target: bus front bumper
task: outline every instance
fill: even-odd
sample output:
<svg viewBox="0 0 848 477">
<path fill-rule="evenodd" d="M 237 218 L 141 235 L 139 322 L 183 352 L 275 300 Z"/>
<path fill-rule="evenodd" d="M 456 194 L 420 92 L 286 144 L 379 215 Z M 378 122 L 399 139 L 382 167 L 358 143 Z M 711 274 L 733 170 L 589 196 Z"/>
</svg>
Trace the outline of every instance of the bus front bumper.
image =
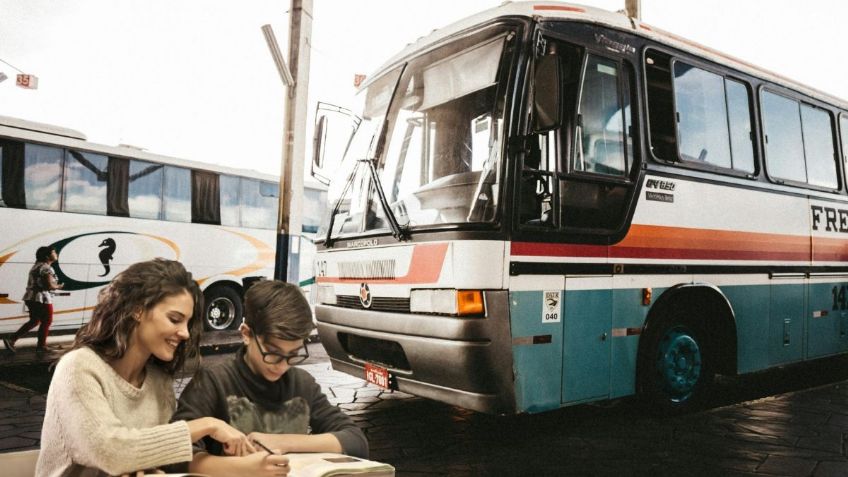
<svg viewBox="0 0 848 477">
<path fill-rule="evenodd" d="M 507 291 L 486 292 L 487 317 L 481 318 L 463 318 L 429 315 L 383 312 L 318 305 L 316 311 L 319 335 L 334 369 L 364 379 L 366 362 L 387 368 L 394 378 L 393 388 L 411 394 L 486 413 L 515 413 L 515 405 Z"/>
</svg>

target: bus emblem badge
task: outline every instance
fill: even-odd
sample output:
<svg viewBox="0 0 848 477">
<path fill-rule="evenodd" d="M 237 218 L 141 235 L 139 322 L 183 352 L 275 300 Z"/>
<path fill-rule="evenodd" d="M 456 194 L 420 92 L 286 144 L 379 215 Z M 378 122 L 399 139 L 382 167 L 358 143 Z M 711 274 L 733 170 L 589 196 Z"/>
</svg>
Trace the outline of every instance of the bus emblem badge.
<svg viewBox="0 0 848 477">
<path fill-rule="evenodd" d="M 369 287 L 365 282 L 360 285 L 359 295 L 359 299 L 362 306 L 367 309 L 371 307 L 372 303 L 372 296 Z"/>
</svg>

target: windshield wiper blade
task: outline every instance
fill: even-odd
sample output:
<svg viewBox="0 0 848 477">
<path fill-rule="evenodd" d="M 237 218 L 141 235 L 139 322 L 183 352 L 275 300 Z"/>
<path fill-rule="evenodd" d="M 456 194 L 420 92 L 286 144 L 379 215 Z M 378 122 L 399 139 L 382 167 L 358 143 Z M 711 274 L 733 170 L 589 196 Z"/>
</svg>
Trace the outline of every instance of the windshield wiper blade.
<svg viewBox="0 0 848 477">
<path fill-rule="evenodd" d="M 362 161 L 367 162 L 371 176 L 380 200 L 381 205 L 383 209 L 392 231 L 392 235 L 399 241 L 406 241 L 409 237 L 408 226 L 406 225 L 401 226 L 398 222 L 387 200 L 376 170 L 375 159 L 363 159 Z"/>
<path fill-rule="evenodd" d="M 330 217 L 328 225 L 327 232 L 324 242 L 325 247 L 332 247 L 334 241 L 332 237 L 332 234 L 335 218 L 341 206 L 342 202 L 346 196 L 353 182 L 361 161 L 357 161 L 352 170 L 338 199 L 335 204 Z"/>
</svg>

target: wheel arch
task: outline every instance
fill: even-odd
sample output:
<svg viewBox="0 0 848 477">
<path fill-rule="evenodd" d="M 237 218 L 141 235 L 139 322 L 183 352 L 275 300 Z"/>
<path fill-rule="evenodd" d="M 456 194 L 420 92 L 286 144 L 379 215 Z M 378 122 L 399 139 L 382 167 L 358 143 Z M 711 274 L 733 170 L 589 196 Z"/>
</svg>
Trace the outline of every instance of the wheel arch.
<svg viewBox="0 0 848 477">
<path fill-rule="evenodd" d="M 732 375 L 737 373 L 737 330 L 735 314 L 729 300 L 717 286 L 707 283 L 682 283 L 674 286 L 665 291 L 656 301 L 649 312 L 642 329 L 642 337 L 646 338 L 662 331 L 667 324 L 675 319 L 675 312 L 683 310 L 700 325 L 705 333 L 709 348 L 715 359 L 715 371 L 721 374 Z M 646 362 L 647 344 L 650 340 L 640 339 L 637 363 L 637 375 L 643 374 Z"/>
</svg>

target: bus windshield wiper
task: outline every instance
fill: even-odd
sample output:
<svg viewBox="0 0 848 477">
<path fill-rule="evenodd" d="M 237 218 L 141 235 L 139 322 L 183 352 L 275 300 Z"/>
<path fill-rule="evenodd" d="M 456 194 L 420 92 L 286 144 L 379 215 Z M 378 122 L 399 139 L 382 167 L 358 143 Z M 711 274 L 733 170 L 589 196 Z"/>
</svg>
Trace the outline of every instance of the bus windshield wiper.
<svg viewBox="0 0 848 477">
<path fill-rule="evenodd" d="M 355 165 L 353 167 L 351 172 L 346 181 L 345 185 L 334 206 L 329 220 L 326 237 L 323 244 L 327 247 L 332 247 L 333 243 L 332 234 L 335 218 L 340 208 L 342 203 L 348 192 L 354 180 L 357 171 L 362 160 L 357 160 Z"/>
<path fill-rule="evenodd" d="M 377 173 L 375 164 L 377 159 L 362 159 L 363 162 L 367 162 L 372 180 L 379 197 L 381 205 L 383 209 L 392 231 L 392 235 L 399 241 L 407 240 L 409 235 L 408 230 L 408 224 L 400 225 L 397 220 L 387 200 L 380 180 Z"/>
</svg>

